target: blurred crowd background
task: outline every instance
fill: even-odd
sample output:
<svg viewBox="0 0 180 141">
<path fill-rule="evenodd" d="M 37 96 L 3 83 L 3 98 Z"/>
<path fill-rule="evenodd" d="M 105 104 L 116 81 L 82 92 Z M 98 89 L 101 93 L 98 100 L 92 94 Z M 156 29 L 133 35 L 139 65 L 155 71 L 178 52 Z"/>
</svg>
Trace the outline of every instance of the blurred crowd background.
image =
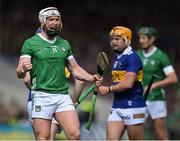
<svg viewBox="0 0 180 141">
<path fill-rule="evenodd" d="M 167 53 L 170 58 L 179 78 L 180 76 L 180 26 L 180 1 L 178 0 L 129 0 L 124 1 L 122 0 L 101 0 L 97 1 L 85 0 L 80 0 L 76 1 L 70 0 L 28 0 L 30 1 L 18 0 L 14 1 L 10 0 L 1 0 L 0 4 L 0 81 L 0 139 L 12 139 L 7 135 L 11 134 L 13 138 L 33 138 L 32 135 L 30 124 L 27 119 L 26 104 L 28 91 L 25 88 L 22 82 L 16 78 L 15 70 L 22 45 L 24 40 L 34 35 L 36 30 L 40 25 L 38 19 L 38 12 L 45 7 L 54 6 L 58 8 L 61 13 L 63 25 L 61 36 L 69 41 L 72 47 L 74 55 L 80 65 L 81 65 L 90 72 L 96 72 L 96 67 L 95 62 L 98 51 L 102 50 L 108 53 L 109 58 L 112 58 L 113 54 L 109 45 L 109 38 L 108 34 L 112 27 L 119 25 L 127 26 L 133 30 L 133 39 L 132 46 L 138 50 L 137 33 L 138 29 L 142 26 L 154 26 L 159 32 L 157 46 Z M 167 88 L 168 115 L 167 121 L 170 139 L 180 139 L 180 127 L 177 125 L 180 125 L 180 97 L 179 84 Z M 98 97 L 96 113 L 96 119 L 94 128 L 98 128 L 99 134 L 101 131 L 101 135 L 97 135 L 97 139 L 104 139 L 105 131 L 105 122 L 111 106 L 112 95 L 105 97 Z M 150 120 L 146 126 L 146 139 L 154 139 L 151 121 Z M 108 84 L 110 78 L 109 70 L 105 74 L 105 80 Z M 70 93 L 73 91 L 73 80 L 70 81 L 72 87 Z M 92 137 L 93 132 L 89 135 Z M 21 132 L 26 132 L 22 134 Z"/>
</svg>

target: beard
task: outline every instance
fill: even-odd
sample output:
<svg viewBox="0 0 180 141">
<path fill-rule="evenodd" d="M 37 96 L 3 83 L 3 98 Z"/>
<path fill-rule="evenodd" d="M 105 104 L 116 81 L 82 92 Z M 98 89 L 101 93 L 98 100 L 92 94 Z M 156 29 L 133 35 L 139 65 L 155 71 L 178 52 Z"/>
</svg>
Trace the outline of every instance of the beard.
<svg viewBox="0 0 180 141">
<path fill-rule="evenodd" d="M 60 32 L 58 31 L 47 31 L 46 34 L 50 37 L 57 37 L 55 36 L 59 35 Z"/>
<path fill-rule="evenodd" d="M 124 50 L 125 49 L 121 49 L 117 47 L 113 47 L 112 49 L 114 53 L 121 54 Z"/>
<path fill-rule="evenodd" d="M 149 45 L 143 46 L 142 44 L 141 48 L 144 50 L 148 50 L 151 46 Z"/>
<path fill-rule="evenodd" d="M 43 28 L 43 29 L 47 35 L 48 36 L 52 38 L 58 36 L 61 30 L 61 28 L 60 27 L 47 29 L 45 25 Z"/>
<path fill-rule="evenodd" d="M 124 52 L 119 50 L 118 50 L 114 49 L 113 52 L 117 54 L 120 54 Z"/>
</svg>

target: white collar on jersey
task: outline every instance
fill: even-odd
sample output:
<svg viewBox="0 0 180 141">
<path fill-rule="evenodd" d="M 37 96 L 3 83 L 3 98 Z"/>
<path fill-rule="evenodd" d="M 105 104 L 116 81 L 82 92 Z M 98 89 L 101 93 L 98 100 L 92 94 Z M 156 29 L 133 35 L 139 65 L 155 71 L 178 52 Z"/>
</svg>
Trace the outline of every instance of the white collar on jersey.
<svg viewBox="0 0 180 141">
<path fill-rule="evenodd" d="M 122 55 L 129 55 L 133 53 L 132 51 L 132 47 L 130 46 L 128 46 L 122 53 L 117 55 L 118 60 L 120 58 L 121 58 Z"/>
<path fill-rule="evenodd" d="M 129 55 L 134 52 L 132 52 L 132 47 L 130 46 L 128 46 L 123 52 L 122 54 L 125 55 Z"/>
<path fill-rule="evenodd" d="M 143 49 L 143 53 L 144 57 L 149 57 L 154 54 L 154 53 L 157 49 L 157 47 L 155 45 L 154 48 L 152 49 L 153 50 L 148 53 L 146 53 Z"/>
<path fill-rule="evenodd" d="M 54 44 L 56 41 L 56 37 L 52 40 L 50 40 L 46 38 L 39 33 L 37 33 L 40 38 L 47 42 L 51 44 Z"/>
</svg>

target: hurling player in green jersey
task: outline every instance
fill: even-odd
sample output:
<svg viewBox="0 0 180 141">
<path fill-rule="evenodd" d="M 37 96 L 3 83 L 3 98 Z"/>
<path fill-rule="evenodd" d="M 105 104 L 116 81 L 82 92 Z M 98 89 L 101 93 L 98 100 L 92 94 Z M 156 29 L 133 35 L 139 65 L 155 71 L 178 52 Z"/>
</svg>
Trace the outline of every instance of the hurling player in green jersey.
<svg viewBox="0 0 180 141">
<path fill-rule="evenodd" d="M 79 121 L 72 101 L 68 93 L 68 89 L 69 87 L 64 70 L 67 63 L 69 68 L 72 72 L 75 77 L 80 80 L 92 82 L 98 81 L 102 81 L 102 78 L 96 75 L 92 75 L 88 73 L 78 65 L 74 57 L 73 56 L 71 48 L 68 42 L 60 37 L 58 35 L 62 27 L 61 17 L 59 11 L 54 7 L 47 7 L 49 8 L 42 9 L 39 13 L 39 20 L 41 24 L 43 31 L 26 40 L 25 41 L 21 50 L 21 54 L 18 66 L 16 70 L 18 78 L 25 78 L 26 72 L 30 71 L 31 82 L 32 106 L 32 113 L 33 125 L 35 132 L 35 136 L 37 140 L 46 140 L 50 139 L 50 131 L 52 118 L 54 117 L 62 126 L 68 139 L 78 140 L 80 136 Z"/>
<path fill-rule="evenodd" d="M 146 89 L 149 81 L 153 74 L 156 74 L 159 78 L 160 79 L 153 83 L 151 91 L 147 101 L 147 107 L 149 115 L 150 115 L 154 122 L 154 124 L 156 135 L 158 139 L 168 139 L 167 131 L 166 126 L 165 119 L 167 115 L 167 112 L 165 98 L 165 94 L 164 87 L 177 82 L 177 77 L 174 69 L 166 53 L 165 53 L 161 50 L 155 45 L 155 42 L 157 38 L 157 30 L 152 27 L 142 27 L 139 31 L 139 43 L 141 48 L 138 52 L 143 64 L 143 74 L 144 72 L 143 80 L 143 84 L 146 91 Z"/>
<path fill-rule="evenodd" d="M 74 87 L 74 92 L 70 94 L 70 95 L 72 99 L 73 103 L 76 103 L 79 97 L 80 96 L 84 86 L 84 82 L 79 80 L 75 78 L 74 79 L 75 84 Z M 50 138 L 50 140 L 55 140 L 56 138 L 56 134 L 58 133 L 60 134 L 62 130 L 62 126 L 58 124 L 58 123 L 55 119 L 54 117 L 53 117 L 51 125 Z M 31 122 L 33 130 L 34 131 L 33 123 L 31 115 L 32 115 L 32 110 L 31 112 L 32 106 L 32 101 L 31 92 L 29 92 L 28 101 L 27 108 L 29 121 Z M 26 77 L 24 77 L 24 83 L 26 87 L 26 88 L 30 89 L 31 85 L 31 81 L 29 72 L 26 72 Z M 66 67 L 65 69 L 65 73 L 67 78 L 69 79 L 71 75 L 68 69 Z"/>
</svg>

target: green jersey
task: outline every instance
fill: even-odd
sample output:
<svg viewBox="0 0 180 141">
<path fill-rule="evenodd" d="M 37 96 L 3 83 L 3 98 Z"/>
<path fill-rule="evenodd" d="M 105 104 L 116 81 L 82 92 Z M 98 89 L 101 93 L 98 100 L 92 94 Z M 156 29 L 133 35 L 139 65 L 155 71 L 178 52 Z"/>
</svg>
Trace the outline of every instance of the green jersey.
<svg viewBox="0 0 180 141">
<path fill-rule="evenodd" d="M 30 72 L 32 86 L 31 87 L 32 90 L 36 90 L 43 91 L 51 93 L 58 93 L 67 94 L 69 86 L 66 78 L 65 71 L 65 67 L 66 61 L 72 57 L 72 51 L 70 46 L 68 42 L 60 37 L 56 37 L 53 41 L 45 39 L 41 34 L 36 34 L 36 35 L 26 40 L 23 45 L 21 52 L 21 57 L 26 56 L 32 57 L 31 58 L 32 64 L 32 68 Z"/>
<path fill-rule="evenodd" d="M 165 74 L 166 75 L 174 71 L 172 66 L 167 55 L 159 49 L 155 47 L 154 47 L 152 51 L 149 53 L 145 53 L 144 50 L 139 50 L 138 53 L 142 61 L 143 65 L 143 85 L 145 88 L 148 84 L 153 74 L 156 74 L 160 79 L 161 80 L 165 78 Z M 163 88 L 158 88 L 153 90 L 152 90 L 148 98 L 149 101 L 162 100 L 164 100 L 165 96 L 165 93 Z M 160 80 L 155 80 L 158 81 Z"/>
</svg>

